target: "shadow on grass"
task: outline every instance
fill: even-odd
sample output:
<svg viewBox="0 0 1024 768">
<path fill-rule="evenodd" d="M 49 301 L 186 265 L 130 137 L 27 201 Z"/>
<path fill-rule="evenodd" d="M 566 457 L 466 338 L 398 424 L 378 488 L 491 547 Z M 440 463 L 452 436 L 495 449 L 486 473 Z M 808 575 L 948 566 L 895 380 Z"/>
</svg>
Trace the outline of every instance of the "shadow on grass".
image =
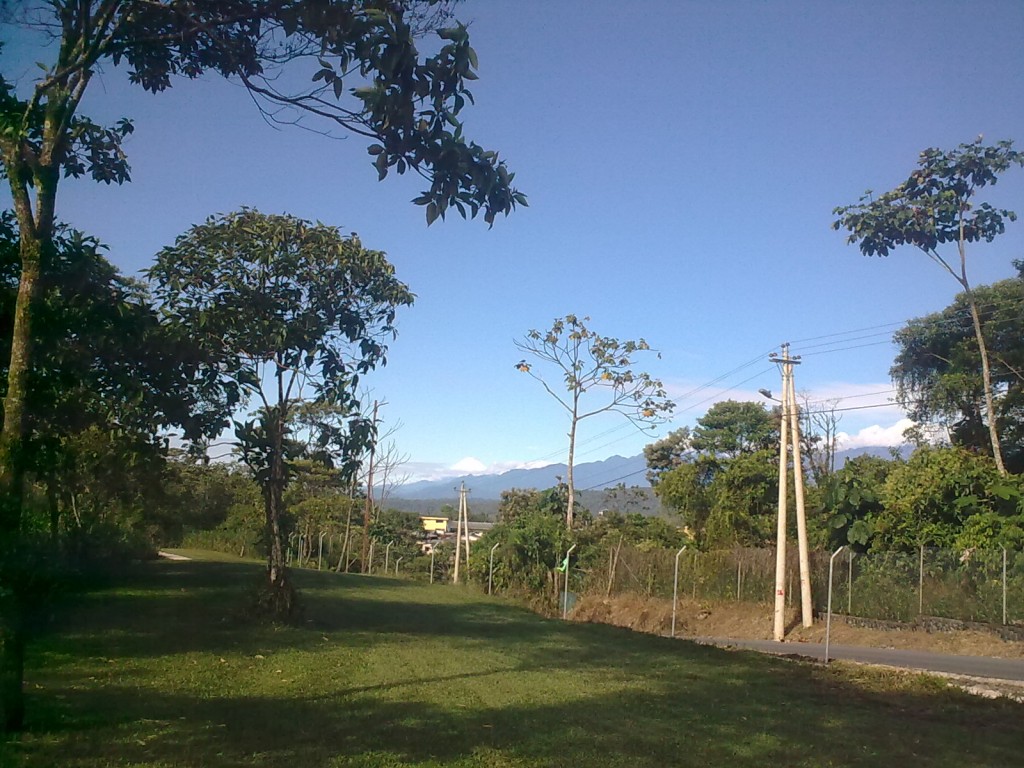
<svg viewBox="0 0 1024 768">
<path fill-rule="evenodd" d="M 91 597 L 69 619 L 69 633 L 43 645 L 30 676 L 47 682 L 43 691 L 29 691 L 31 733 L 7 745 L 4 765 L 347 766 L 426 765 L 646 766 L 687 765 L 852 765 L 1009 766 L 1020 762 L 1019 707 L 914 689 L 872 688 L 854 684 L 834 670 L 637 634 L 605 625 L 573 625 L 544 619 L 491 600 L 388 579 L 299 573 L 312 623 L 306 627 L 275 629 L 219 620 L 240 593 L 237 583 L 254 577 L 253 565 L 172 563 L 155 566 L 126 588 Z M 461 670 L 458 663 L 393 673 L 389 679 L 359 683 L 326 675 L 298 693 L 244 695 L 213 685 L 197 696 L 136 685 L 130 672 L 106 679 L 95 675 L 96 659 L 106 655 L 139 661 L 172 654 L 306 650 L 319 649 L 328 635 L 349 650 L 370 652 L 376 645 L 389 643 L 488 649 L 489 655 Z M 84 655 L 94 662 L 75 665 Z"/>
<path fill-rule="evenodd" d="M 266 697 L 222 697 L 204 700 L 118 688 L 72 692 L 65 703 L 70 711 L 131 713 L 115 731 L 93 720 L 87 727 L 38 744 L 27 756 L 26 765 L 169 765 L 266 766 L 515 764 L 553 766 L 777 765 L 842 766 L 914 765 L 945 766 L 1008 766 L 1020 763 L 1020 744 L 1016 721 L 1006 713 L 967 721 L 953 712 L 931 713 L 928 700 L 918 695 L 859 696 L 855 701 L 837 702 L 830 697 L 844 692 L 809 689 L 799 701 L 764 694 L 763 671 L 748 669 L 741 674 L 742 687 L 724 689 L 705 678 L 651 680 L 649 691 L 582 696 L 570 702 L 534 704 L 515 702 L 455 711 L 420 701 L 383 700 L 355 693 L 282 700 Z M 147 723 L 144 737 L 132 737 L 134 722 Z M 878 709 L 889 722 L 879 730 Z"/>
<path fill-rule="evenodd" d="M 76 642 L 76 650 L 81 655 L 147 657 L 196 652 L 252 654 L 319 647 L 321 634 L 345 632 L 345 642 L 352 646 L 373 645 L 380 635 L 389 633 L 483 639 L 495 643 L 542 643 L 562 628 L 562 623 L 544 619 L 523 608 L 447 587 L 379 577 L 296 571 L 292 572 L 304 607 L 304 619 L 296 626 L 274 626 L 254 621 L 245 610 L 264 572 L 259 565 L 226 563 L 160 562 L 144 567 L 126 587 L 89 593 L 71 607 L 65 623 Z"/>
</svg>

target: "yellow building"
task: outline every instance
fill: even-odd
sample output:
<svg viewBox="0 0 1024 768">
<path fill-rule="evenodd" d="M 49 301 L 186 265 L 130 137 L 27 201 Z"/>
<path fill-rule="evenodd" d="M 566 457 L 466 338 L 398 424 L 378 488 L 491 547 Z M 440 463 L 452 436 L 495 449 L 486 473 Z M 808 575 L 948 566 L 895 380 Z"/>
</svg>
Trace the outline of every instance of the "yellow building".
<svg viewBox="0 0 1024 768">
<path fill-rule="evenodd" d="M 437 516 L 421 516 L 421 524 L 425 533 L 429 534 L 433 533 L 440 534 L 444 534 L 447 529 L 449 518 Z"/>
</svg>

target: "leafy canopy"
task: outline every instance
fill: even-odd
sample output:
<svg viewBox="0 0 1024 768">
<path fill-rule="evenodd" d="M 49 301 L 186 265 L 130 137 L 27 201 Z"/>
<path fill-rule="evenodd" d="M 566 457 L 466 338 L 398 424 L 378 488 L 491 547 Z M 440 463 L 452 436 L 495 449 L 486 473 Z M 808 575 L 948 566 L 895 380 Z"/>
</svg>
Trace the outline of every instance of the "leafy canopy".
<svg viewBox="0 0 1024 768">
<path fill-rule="evenodd" d="M 695 451 L 731 458 L 744 454 L 771 448 L 778 444 L 778 416 L 771 413 L 761 404 L 756 402 L 726 400 L 714 404 L 698 421 L 692 435 L 691 446 Z"/>
<path fill-rule="evenodd" d="M 1024 154 L 1012 148 L 1012 141 L 1001 141 L 992 146 L 984 146 L 980 136 L 975 142 L 960 144 L 956 149 L 947 152 L 934 148 L 924 150 L 919 157 L 917 169 L 911 173 L 907 180 L 892 190 L 876 197 L 869 191 L 856 204 L 834 208 L 833 229 L 849 231 L 847 243 L 857 244 L 864 255 L 886 256 L 897 246 L 907 244 L 919 248 L 959 280 L 957 273 L 939 252 L 939 246 L 948 243 L 991 241 L 1005 230 L 1005 222 L 1017 220 L 1014 211 L 996 208 L 985 201 L 975 206 L 971 200 L 981 188 L 997 183 L 999 175 L 1014 165 L 1024 166 Z"/>
<path fill-rule="evenodd" d="M 938 424 L 947 427 L 954 443 L 976 450 L 984 450 L 988 441 L 981 405 L 985 384 L 978 366 L 978 345 L 973 329 L 968 297 L 961 293 L 943 311 L 910 320 L 894 337 L 898 349 L 890 373 L 898 389 L 898 399 L 914 421 L 923 424 Z M 997 422 L 1005 447 L 1006 466 L 1012 473 L 1024 470 L 1024 307 L 1024 275 L 977 288 L 972 291 L 985 328 L 991 367 L 991 377 L 997 396 L 994 401 Z"/>
<path fill-rule="evenodd" d="M 430 183 L 413 202 L 425 206 L 428 225 L 453 207 L 464 217 L 482 214 L 488 223 L 528 201 L 512 184 L 514 177 L 498 155 L 464 138 L 461 112 L 474 98 L 466 84 L 476 79 L 477 59 L 464 24 L 452 21 L 449 2 L 438 0 L 96 0 L 78 3 L 38 0 L 0 6 L 5 20 L 59 39 L 55 60 L 44 65 L 30 92 L 19 93 L 15 83 L 0 76 L 0 151 L 5 171 L 28 185 L 51 184 L 57 173 L 119 184 L 130 179 L 130 168 L 121 143 L 134 127 L 126 118 L 106 128 L 76 113 L 92 77 L 105 64 L 127 68 L 129 80 L 156 94 L 171 87 L 177 78 L 196 79 L 212 71 L 246 86 L 267 120 L 284 124 L 299 123 L 328 133 L 337 128 L 372 139 L 368 149 L 380 180 L 393 170 L 401 174 L 412 168 Z M 436 53 L 422 55 L 416 41 L 429 33 L 438 41 Z"/>
<path fill-rule="evenodd" d="M 651 427 L 664 422 L 675 404 L 669 400 L 661 382 L 647 373 L 633 370 L 634 359 L 638 353 L 652 351 L 644 339 L 624 341 L 599 334 L 587 327 L 590 318 L 570 314 L 563 318 L 555 319 L 550 330 L 530 330 L 523 339 L 515 342 L 518 349 L 553 368 L 564 384 L 564 392 L 553 389 L 524 357 L 515 367 L 539 381 L 548 393 L 576 420 L 607 412 L 619 412 L 636 425 L 644 424 Z M 580 398 L 591 390 L 606 391 L 608 397 L 588 410 L 579 408 Z"/>
<path fill-rule="evenodd" d="M 290 406 L 300 400 L 310 400 L 355 412 L 360 376 L 386 362 L 387 341 L 395 336 L 396 307 L 412 304 L 413 296 L 396 277 L 383 252 L 365 249 L 356 235 L 343 236 L 336 227 L 307 222 L 288 215 L 266 215 L 248 208 L 235 213 L 209 219 L 178 238 L 175 244 L 162 250 L 148 273 L 164 311 L 180 325 L 197 330 L 204 344 L 221 353 L 220 374 L 233 380 L 251 397 L 257 397 L 264 408 Z"/>
</svg>

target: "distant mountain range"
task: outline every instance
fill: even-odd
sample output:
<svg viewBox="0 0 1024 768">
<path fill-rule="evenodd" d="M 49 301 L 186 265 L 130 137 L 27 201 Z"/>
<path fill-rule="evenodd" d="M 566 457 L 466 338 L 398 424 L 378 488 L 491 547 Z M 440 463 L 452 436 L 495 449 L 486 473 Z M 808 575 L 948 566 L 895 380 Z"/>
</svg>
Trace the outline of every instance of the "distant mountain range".
<svg viewBox="0 0 1024 768">
<path fill-rule="evenodd" d="M 479 500 L 498 500 L 502 491 L 514 488 L 528 488 L 547 489 L 565 479 L 567 472 L 566 464 L 553 464 L 540 468 L 511 470 L 500 474 L 480 475 L 467 475 L 431 481 L 420 481 L 406 484 L 393 490 L 391 499 L 456 502 L 458 496 L 457 489 L 463 481 L 471 491 L 471 498 Z M 646 463 L 642 454 L 631 457 L 613 456 L 605 460 L 578 464 L 574 469 L 574 479 L 577 489 L 604 490 L 622 483 L 629 487 L 650 487 L 646 477 Z M 878 446 L 859 448 L 838 452 L 835 465 L 841 468 L 847 459 L 866 454 L 887 458 L 891 455 L 889 447 Z M 900 450 L 904 456 L 909 453 L 909 446 Z"/>
<path fill-rule="evenodd" d="M 392 498 L 415 499 L 457 499 L 457 489 L 463 481 L 475 499 L 499 499 L 502 491 L 514 488 L 531 488 L 544 489 L 552 487 L 565 480 L 568 467 L 563 463 L 550 465 L 540 468 L 511 470 L 500 474 L 482 475 L 467 475 L 432 481 L 420 481 L 406 484 L 392 491 Z M 574 469 L 574 481 L 577 489 L 592 488 L 602 489 L 613 487 L 621 482 L 628 486 L 650 487 L 645 477 L 646 463 L 642 454 L 628 458 L 614 456 L 602 461 L 577 464 Z"/>
</svg>

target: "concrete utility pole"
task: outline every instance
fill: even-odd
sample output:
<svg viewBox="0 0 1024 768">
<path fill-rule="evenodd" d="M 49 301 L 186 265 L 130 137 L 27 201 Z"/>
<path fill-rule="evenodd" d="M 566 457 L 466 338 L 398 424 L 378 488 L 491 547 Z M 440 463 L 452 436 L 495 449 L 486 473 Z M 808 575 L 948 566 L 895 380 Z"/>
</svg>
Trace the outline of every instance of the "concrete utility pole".
<svg viewBox="0 0 1024 768">
<path fill-rule="evenodd" d="M 799 444 L 798 413 L 793 382 L 793 366 L 800 363 L 799 357 L 790 357 L 789 352 L 789 343 L 784 343 L 781 356 L 772 354 L 769 361 L 780 364 L 782 380 L 777 537 L 777 547 L 773 636 L 776 641 L 783 641 L 785 634 L 785 618 L 788 500 L 788 454 L 791 429 L 794 455 L 794 474 L 799 552 L 803 626 L 810 627 L 812 622 L 812 613 L 805 511 L 804 505 L 802 468 Z"/>
<path fill-rule="evenodd" d="M 799 364 L 797 359 L 791 359 L 789 378 L 790 425 L 793 447 L 793 460 L 796 506 L 801 594 L 802 626 L 809 629 L 813 624 L 813 611 L 810 578 L 809 555 L 805 509 L 804 489 L 799 424 L 799 409 L 796 398 L 792 365 Z"/>
<path fill-rule="evenodd" d="M 468 581 L 468 573 L 470 550 L 470 537 L 468 525 L 468 497 L 469 489 L 466 489 L 463 484 L 461 499 L 461 504 L 463 520 L 463 526 L 465 549 L 467 576 Z"/>
<path fill-rule="evenodd" d="M 785 634 L 785 596 L 787 517 L 787 487 L 788 473 L 787 468 L 788 412 L 787 381 L 788 365 L 782 364 L 783 394 L 781 405 L 779 474 L 776 556 L 775 593 L 774 610 L 773 635 L 774 641 L 783 641 Z M 782 344 L 784 359 L 788 359 L 788 344 Z M 773 362 L 779 362 L 774 356 L 769 358 Z"/>
<path fill-rule="evenodd" d="M 469 552 L 468 509 L 467 495 L 469 491 L 463 482 L 458 490 L 460 495 L 459 504 L 455 553 L 455 562 L 453 578 L 453 583 L 459 583 L 461 550 L 464 535 L 465 538 L 465 550 L 466 566 L 468 570 Z"/>
</svg>

